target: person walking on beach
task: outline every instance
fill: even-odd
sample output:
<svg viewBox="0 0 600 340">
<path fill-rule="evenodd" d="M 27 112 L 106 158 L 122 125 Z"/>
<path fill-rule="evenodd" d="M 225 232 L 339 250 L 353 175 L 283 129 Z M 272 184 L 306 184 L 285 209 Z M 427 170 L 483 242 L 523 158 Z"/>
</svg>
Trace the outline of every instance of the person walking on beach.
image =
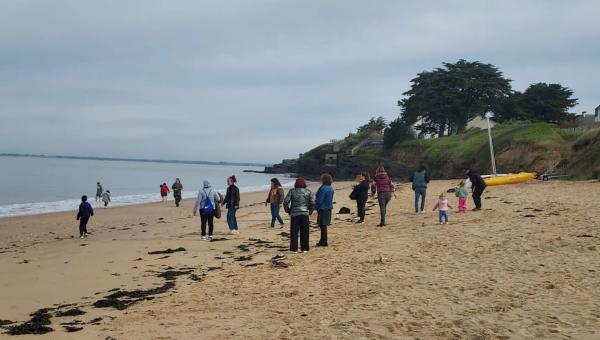
<svg viewBox="0 0 600 340">
<path fill-rule="evenodd" d="M 104 204 L 104 208 L 107 208 L 108 205 L 111 200 L 111 194 L 109 190 L 106 190 L 101 196 L 102 201 Z"/>
<path fill-rule="evenodd" d="M 321 176 L 322 184 L 316 193 L 316 198 L 315 207 L 317 211 L 317 222 L 321 232 L 321 236 L 319 242 L 315 245 L 318 247 L 327 247 L 328 245 L 327 229 L 331 222 L 333 204 L 334 190 L 332 186 L 332 182 L 333 180 L 331 174 L 326 173 Z"/>
<path fill-rule="evenodd" d="M 423 212 L 425 207 L 425 202 L 426 196 L 427 186 L 430 180 L 429 175 L 423 165 L 410 177 L 409 181 L 412 182 L 412 188 L 415 193 L 415 213 Z M 420 199 L 420 204 L 418 203 Z"/>
<path fill-rule="evenodd" d="M 162 202 L 165 203 L 167 202 L 167 198 L 169 193 L 170 193 L 169 187 L 165 184 L 167 183 L 163 183 L 160 187 Z"/>
<path fill-rule="evenodd" d="M 377 169 L 375 178 L 374 179 L 380 211 L 380 223 L 377 227 L 383 227 L 386 223 L 386 209 L 387 205 L 391 199 L 394 192 L 394 187 L 388 175 L 383 166 L 379 166 Z"/>
<path fill-rule="evenodd" d="M 271 188 L 265 202 L 265 207 L 268 203 L 270 205 L 271 219 L 271 223 L 270 227 L 273 228 L 275 227 L 275 221 L 278 221 L 280 225 L 280 228 L 283 228 L 284 222 L 280 215 L 280 209 L 285 197 L 284 191 L 280 182 L 277 178 L 273 178 L 270 180 L 271 184 Z"/>
<path fill-rule="evenodd" d="M 433 210 L 434 212 L 437 208 L 439 211 L 439 223 L 442 224 L 447 224 L 448 222 L 448 208 L 453 209 L 453 208 L 448 201 L 443 192 L 439 196 L 438 201 L 434 207 Z"/>
<path fill-rule="evenodd" d="M 238 234 L 238 226 L 236 216 L 236 212 L 239 208 L 240 197 L 240 193 L 239 189 L 235 184 L 237 181 L 236 177 L 233 175 L 227 178 L 227 184 L 228 186 L 225 198 L 222 205 L 226 205 L 227 210 L 227 221 L 229 229 L 231 234 Z"/>
<path fill-rule="evenodd" d="M 305 253 L 309 251 L 309 217 L 312 213 L 315 207 L 315 202 L 311 191 L 306 188 L 306 182 L 304 178 L 300 177 L 295 180 L 294 188 L 289 191 L 284 200 L 284 205 L 285 211 L 289 213 L 291 217 L 290 230 L 290 251 L 293 252 Z M 300 251 L 298 251 L 298 236 L 300 236 Z"/>
<path fill-rule="evenodd" d="M 195 202 L 193 210 L 194 217 L 198 211 L 200 212 L 201 224 L 201 240 L 212 240 L 212 236 L 214 227 L 214 220 L 216 205 L 220 203 L 220 197 L 216 190 L 212 188 L 209 180 L 204 180 L 202 189 L 200 189 Z M 208 223 L 208 235 L 207 237 L 206 229 Z"/>
<path fill-rule="evenodd" d="M 99 202 L 101 199 L 101 195 L 102 197 L 103 190 L 102 186 L 100 182 L 97 182 L 96 198 L 96 202 Z"/>
<path fill-rule="evenodd" d="M 176 178 L 175 182 L 172 185 L 173 194 L 176 206 L 178 208 L 182 199 L 182 192 L 183 186 L 179 178 Z"/>
<path fill-rule="evenodd" d="M 80 238 L 84 238 L 88 235 L 87 228 L 87 224 L 90 218 L 94 213 L 92 206 L 87 202 L 88 197 L 85 195 L 81 196 L 81 201 L 76 219 L 79 220 L 79 226 Z"/>
<path fill-rule="evenodd" d="M 468 191 L 464 180 L 459 183 L 459 187 L 455 189 L 455 194 L 457 198 L 458 196 L 458 212 L 461 213 L 466 213 L 467 209 L 467 203 Z"/>
<path fill-rule="evenodd" d="M 360 184 L 355 185 L 350 195 L 350 199 L 356 200 L 357 204 L 357 224 L 364 223 L 365 215 L 366 203 L 368 199 L 368 195 L 370 187 L 370 176 L 366 171 L 357 176 L 357 180 Z"/>
<path fill-rule="evenodd" d="M 465 175 L 468 176 L 470 182 L 472 187 L 472 196 L 475 206 L 475 208 L 471 211 L 477 211 L 481 210 L 481 196 L 487 185 L 481 176 L 477 171 L 466 168 L 465 171 Z"/>
</svg>

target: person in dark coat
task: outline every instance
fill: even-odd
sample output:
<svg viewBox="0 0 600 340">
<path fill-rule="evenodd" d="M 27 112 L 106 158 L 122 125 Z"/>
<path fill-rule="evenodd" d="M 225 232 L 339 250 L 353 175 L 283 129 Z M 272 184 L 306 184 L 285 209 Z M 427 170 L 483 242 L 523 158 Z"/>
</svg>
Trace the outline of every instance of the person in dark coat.
<svg viewBox="0 0 600 340">
<path fill-rule="evenodd" d="M 227 221 L 229 229 L 231 234 L 238 234 L 238 226 L 236 216 L 236 212 L 239 208 L 240 197 L 240 193 L 239 189 L 235 184 L 237 181 L 236 177 L 233 175 L 227 178 L 227 184 L 228 186 L 225 198 L 223 201 L 222 205 L 225 205 L 228 210 L 227 215 Z"/>
<path fill-rule="evenodd" d="M 182 192 L 183 186 L 179 178 L 176 178 L 175 182 L 172 184 L 173 194 L 175 201 L 176 207 L 179 207 L 180 203 L 182 199 Z"/>
<path fill-rule="evenodd" d="M 427 186 L 430 180 L 429 174 L 424 166 L 422 166 L 410 177 L 409 181 L 412 182 L 412 188 L 415 193 L 415 213 L 423 212 L 425 205 Z"/>
<path fill-rule="evenodd" d="M 465 169 L 465 175 L 468 176 L 472 186 L 472 195 L 475 207 L 472 211 L 477 211 L 481 210 L 481 196 L 487 185 L 481 176 L 477 171 L 470 169 Z"/>
<path fill-rule="evenodd" d="M 355 223 L 364 223 L 365 215 L 365 208 L 370 188 L 370 175 L 365 172 L 356 177 L 359 182 L 353 189 L 350 195 L 350 199 L 356 200 L 357 204 L 357 213 L 358 221 Z"/>
<path fill-rule="evenodd" d="M 80 222 L 79 229 L 80 234 L 80 238 L 84 239 L 83 238 L 88 235 L 87 228 L 87 224 L 90 217 L 94 215 L 93 207 L 87 202 L 87 196 L 83 195 L 81 198 L 81 203 L 78 211 L 77 218 Z"/>
</svg>

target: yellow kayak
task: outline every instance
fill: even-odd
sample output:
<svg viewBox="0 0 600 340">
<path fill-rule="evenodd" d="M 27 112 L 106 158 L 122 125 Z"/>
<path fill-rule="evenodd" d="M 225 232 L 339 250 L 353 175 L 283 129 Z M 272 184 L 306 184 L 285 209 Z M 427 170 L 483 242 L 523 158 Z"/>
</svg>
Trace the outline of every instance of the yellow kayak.
<svg viewBox="0 0 600 340">
<path fill-rule="evenodd" d="M 537 174 L 532 172 L 523 172 L 519 173 L 513 174 L 500 175 L 493 177 L 483 178 L 487 186 L 491 186 L 512 184 L 516 184 L 529 181 L 535 178 Z"/>
</svg>

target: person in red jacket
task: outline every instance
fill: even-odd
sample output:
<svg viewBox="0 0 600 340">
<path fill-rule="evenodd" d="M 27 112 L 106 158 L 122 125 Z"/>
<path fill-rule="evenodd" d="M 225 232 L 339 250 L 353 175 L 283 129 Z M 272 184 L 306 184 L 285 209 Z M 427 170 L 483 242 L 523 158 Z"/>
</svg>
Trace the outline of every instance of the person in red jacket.
<svg viewBox="0 0 600 340">
<path fill-rule="evenodd" d="M 170 189 L 169 188 L 166 184 L 167 183 L 164 183 L 160 186 L 161 188 L 160 192 L 161 190 L 162 203 L 167 202 L 167 198 L 169 193 L 170 193 Z"/>
<path fill-rule="evenodd" d="M 376 188 L 378 202 L 380 207 L 380 223 L 377 227 L 381 227 L 385 226 L 386 220 L 386 209 L 387 205 L 391 199 L 394 191 L 394 187 L 388 175 L 383 166 L 378 166 L 374 180 Z"/>
</svg>

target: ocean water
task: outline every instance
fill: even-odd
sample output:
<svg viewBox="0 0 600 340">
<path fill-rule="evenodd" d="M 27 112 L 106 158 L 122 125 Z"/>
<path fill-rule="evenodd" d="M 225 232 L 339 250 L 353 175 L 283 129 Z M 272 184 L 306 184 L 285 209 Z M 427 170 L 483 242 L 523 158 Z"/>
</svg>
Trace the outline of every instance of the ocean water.
<svg viewBox="0 0 600 340">
<path fill-rule="evenodd" d="M 129 161 L 76 160 L 72 159 L 11 157 L 0 156 L 0 217 L 15 216 L 64 211 L 77 211 L 81 195 L 87 195 L 93 206 L 97 208 L 101 204 L 95 202 L 96 182 L 100 182 L 105 190 L 110 190 L 112 202 L 109 206 L 118 206 L 161 201 L 159 186 L 165 181 L 170 188 L 177 177 L 181 179 L 183 186 L 183 198 L 195 197 L 204 180 L 209 178 L 214 188 L 222 192 L 226 191 L 226 178 L 231 175 L 236 175 L 241 193 L 268 190 L 273 175 L 243 172 L 243 170 L 262 170 L 262 168 L 243 166 L 164 163 L 152 163 Z M 293 179 L 286 176 L 278 176 L 285 188 L 293 185 Z"/>
</svg>

